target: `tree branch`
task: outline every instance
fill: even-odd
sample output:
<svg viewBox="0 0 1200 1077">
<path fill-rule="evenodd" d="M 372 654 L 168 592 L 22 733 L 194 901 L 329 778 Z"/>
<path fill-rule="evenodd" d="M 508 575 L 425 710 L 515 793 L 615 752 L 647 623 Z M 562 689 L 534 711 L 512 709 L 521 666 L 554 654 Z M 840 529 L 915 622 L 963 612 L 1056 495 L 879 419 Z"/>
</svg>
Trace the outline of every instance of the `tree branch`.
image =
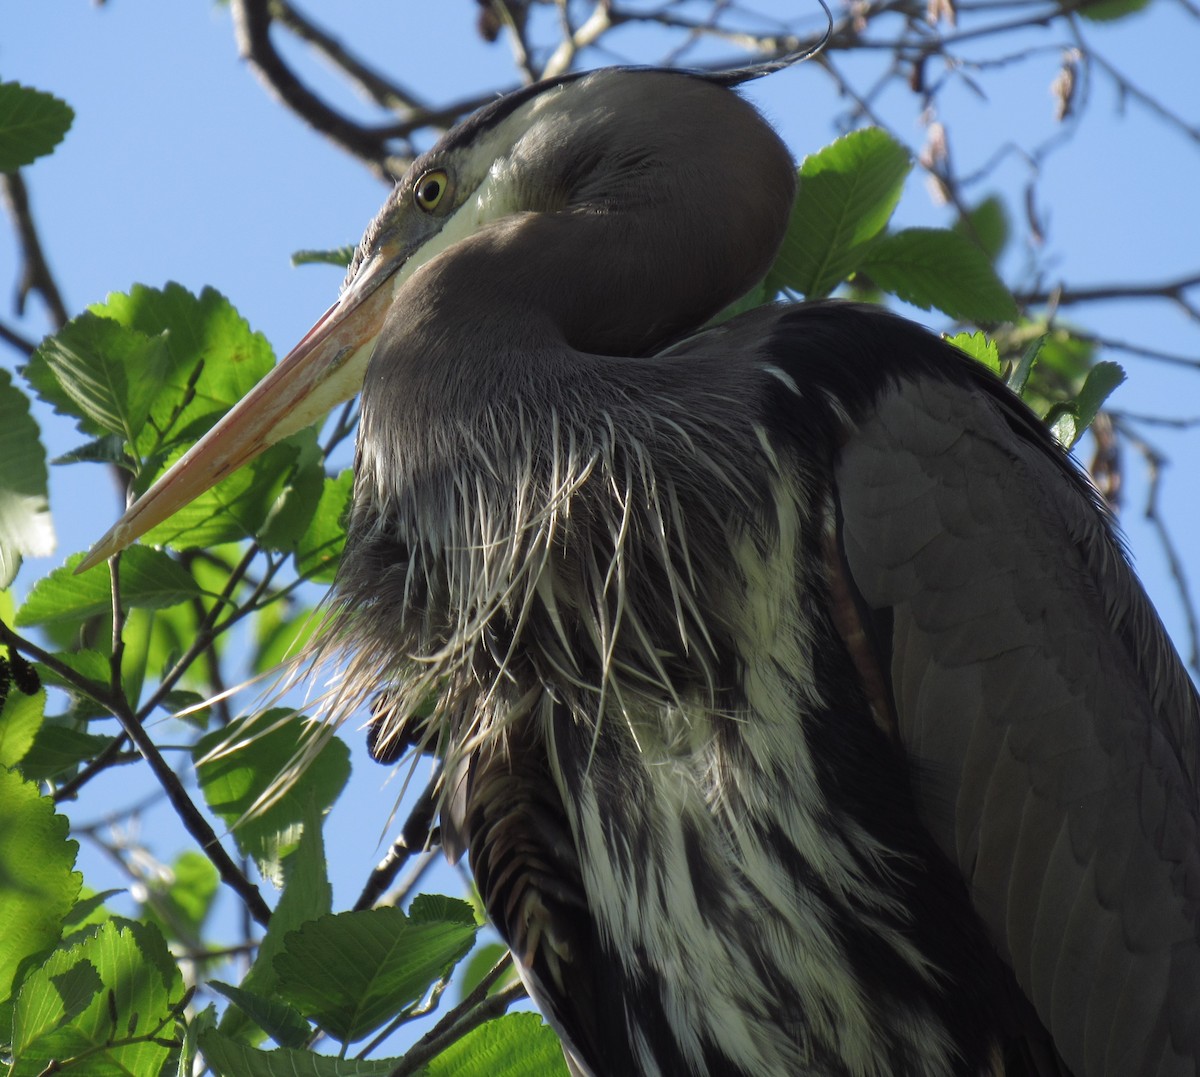
<svg viewBox="0 0 1200 1077">
<path fill-rule="evenodd" d="M 1075 288 L 1059 286 L 1050 290 L 1019 292 L 1014 295 L 1020 306 L 1039 306 L 1053 304 L 1057 307 L 1084 303 L 1131 299 L 1156 298 L 1167 299 L 1184 305 L 1194 317 L 1200 317 L 1192 308 L 1186 297 L 1187 289 L 1200 287 L 1200 273 L 1153 284 L 1120 284 Z"/>
<path fill-rule="evenodd" d="M 390 178 L 386 137 L 346 118 L 327 105 L 301 82 L 286 64 L 270 40 L 271 0 L 231 0 L 230 5 L 239 53 L 248 62 L 268 90 L 284 105 L 336 144 L 364 161 L 381 177 Z"/>
<path fill-rule="evenodd" d="M 5 203 L 14 226 L 22 253 L 22 271 L 18 282 L 15 306 L 18 315 L 23 315 L 26 302 L 30 294 L 39 294 L 47 306 L 54 328 L 61 329 L 69 319 L 61 294 L 47 263 L 33 218 L 26 186 L 20 172 L 11 172 L 0 175 L 0 187 L 3 191 Z M 21 339 L 6 331 L 5 337 L 11 344 Z"/>
</svg>

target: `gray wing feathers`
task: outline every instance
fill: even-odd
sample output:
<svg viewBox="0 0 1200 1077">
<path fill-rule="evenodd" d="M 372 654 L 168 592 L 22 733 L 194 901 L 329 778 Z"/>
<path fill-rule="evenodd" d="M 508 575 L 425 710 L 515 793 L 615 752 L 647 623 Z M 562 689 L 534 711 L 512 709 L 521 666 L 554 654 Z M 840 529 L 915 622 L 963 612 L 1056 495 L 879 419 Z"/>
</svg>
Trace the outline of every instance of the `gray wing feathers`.
<svg viewBox="0 0 1200 1077">
<path fill-rule="evenodd" d="M 1187 677 L 1102 518 L 1046 446 L 1024 435 L 996 398 L 948 382 L 926 378 L 902 382 L 860 423 L 843 450 L 836 475 L 847 564 L 868 606 L 893 611 L 891 674 L 900 737 L 911 761 L 919 810 L 937 842 L 964 873 L 978 910 L 1069 1065 L 1078 1074 L 1197 1073 L 1200 1056 L 1200 847 L 1197 842 L 1197 707 Z"/>
</svg>

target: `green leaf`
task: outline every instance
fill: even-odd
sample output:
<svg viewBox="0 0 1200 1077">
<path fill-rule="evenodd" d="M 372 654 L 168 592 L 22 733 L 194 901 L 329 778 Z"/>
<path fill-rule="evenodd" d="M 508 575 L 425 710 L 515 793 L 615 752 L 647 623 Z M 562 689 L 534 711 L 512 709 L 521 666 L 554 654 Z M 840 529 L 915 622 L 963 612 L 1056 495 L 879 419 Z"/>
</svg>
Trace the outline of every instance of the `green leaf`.
<svg viewBox="0 0 1200 1077">
<path fill-rule="evenodd" d="M 175 1032 L 172 1006 L 183 994 L 181 974 L 160 933 L 149 925 L 114 919 L 101 925 L 78 943 L 55 951 L 22 985 L 14 1012 L 14 1047 L 19 1073 L 34 1073 L 50 1059 L 89 1052 L 87 1073 L 158 1074 L 171 1049 L 146 1037 L 152 1034 L 167 1038 Z M 64 984 L 72 988 L 70 994 L 64 993 Z"/>
<path fill-rule="evenodd" d="M 781 250 L 765 284 L 769 292 L 789 288 L 812 298 L 824 297 L 858 268 L 866 244 L 885 228 L 900 196 L 912 163 L 907 149 L 878 128 L 868 128 L 845 135 L 802 162 L 796 199 Z"/>
<path fill-rule="evenodd" d="M 147 919 L 156 923 L 167 937 L 191 944 L 199 941 L 201 929 L 211 910 L 220 884 L 219 873 L 209 858 L 194 850 L 184 850 L 171 866 L 169 875 L 154 891 L 152 897 L 144 903 Z"/>
<path fill-rule="evenodd" d="M 281 996 L 339 1040 L 349 1043 L 368 1035 L 424 996 L 429 987 L 471 950 L 477 930 L 473 922 L 412 920 L 394 906 L 328 915 L 286 936 L 285 949 L 274 961 L 279 978 L 278 991 Z"/>
<path fill-rule="evenodd" d="M 211 288 L 204 289 L 198 297 L 174 282 L 159 290 L 136 284 L 127 294 L 111 294 L 104 303 L 90 307 L 91 312 L 152 338 L 162 336 L 168 357 L 166 377 L 149 410 L 155 429 L 139 437 L 138 450 L 144 454 L 171 443 L 171 431 L 180 436 L 185 430 L 197 438 L 272 368 L 273 354 L 265 337 L 253 331 L 226 298 Z"/>
<path fill-rule="evenodd" d="M 147 544 L 168 546 L 177 550 L 201 548 L 252 537 L 259 533 L 290 480 L 303 444 L 313 436 L 311 431 L 303 431 L 273 446 L 256 458 L 183 507 L 168 519 L 148 531 L 142 540 Z M 183 453 L 182 448 L 170 461 Z"/>
<path fill-rule="evenodd" d="M 979 247 L 991 262 L 995 262 L 1007 244 L 1010 228 L 1003 202 L 996 196 L 990 196 L 956 222 L 953 227 L 954 231 Z"/>
<path fill-rule="evenodd" d="M 199 1046 L 205 1060 L 218 1077 L 386 1077 L 400 1065 L 402 1059 L 349 1059 L 319 1055 L 310 1051 L 282 1048 L 272 1051 L 261 1051 L 232 1040 L 214 1030 L 206 1030 L 199 1035 Z"/>
<path fill-rule="evenodd" d="M 45 722 L 39 729 L 31 747 L 21 761 L 21 770 L 27 779 L 39 781 L 58 777 L 100 754 L 112 741 L 112 737 L 86 733 L 73 725 L 52 719 Z"/>
<path fill-rule="evenodd" d="M 264 608 L 254 622 L 255 646 L 251 666 L 253 673 L 261 673 L 271 670 L 296 654 L 311 638 L 321 623 L 322 617 L 316 610 L 304 607 L 297 610 L 290 610 L 282 603 L 275 603 Z"/>
<path fill-rule="evenodd" d="M 960 235 L 945 229 L 912 228 L 880 237 L 867 251 L 860 268 L 880 286 L 907 302 L 926 310 L 935 307 L 954 318 L 967 321 L 988 323 L 1016 319 L 1017 309 L 1012 296 L 980 249 Z"/>
<path fill-rule="evenodd" d="M 1045 419 L 1053 436 L 1063 447 L 1068 449 L 1073 446 L 1082 434 L 1083 430 L 1079 425 L 1071 405 L 1064 403 L 1059 403 L 1054 406 L 1048 414 Z"/>
<path fill-rule="evenodd" d="M 1026 348 L 1017 364 L 1009 376 L 1007 386 L 1012 392 L 1024 398 L 1027 385 L 1035 364 L 1047 341 L 1047 336 L 1043 334 L 1032 340 Z"/>
<path fill-rule="evenodd" d="M 1089 427 L 1110 395 L 1126 380 L 1126 373 L 1119 364 L 1109 361 L 1103 361 L 1096 364 L 1089 373 L 1083 387 L 1080 391 L 1076 400 L 1077 415 L 1081 430 Z"/>
<path fill-rule="evenodd" d="M 291 264 L 297 267 L 302 265 L 321 264 L 333 265 L 344 269 L 348 267 L 354 256 L 356 247 L 353 245 L 329 249 L 304 249 L 294 252 L 291 256 Z"/>
<path fill-rule="evenodd" d="M 174 1071 L 165 1077 L 194 1077 L 198 1071 L 217 1072 L 203 1066 L 199 1054 L 199 1042 L 201 1038 L 215 1032 L 216 1024 L 216 1007 L 211 1003 L 202 1010 L 190 1016 L 186 1023 L 184 1039 Z"/>
<path fill-rule="evenodd" d="M 139 700 L 146 677 L 156 678 L 172 666 L 194 640 L 198 629 L 198 613 L 192 602 L 163 609 L 132 609 L 127 616 L 123 635 L 124 649 L 121 674 L 124 690 L 131 700 Z M 205 684 L 201 663 L 186 672 L 182 684 Z M 216 656 L 221 659 L 226 641 L 219 636 L 212 646 Z M 192 567 L 198 573 L 203 563 L 199 562 Z"/>
<path fill-rule="evenodd" d="M 35 584 L 26 601 L 16 613 L 17 626 L 43 625 L 58 622 L 77 622 L 111 610 L 111 580 L 108 565 L 102 564 L 77 575 L 74 570 L 84 555 L 76 554 L 68 558 L 65 566 L 55 570 Z M 120 572 L 121 597 L 124 607 L 155 609 L 172 606 L 204 594 L 193 578 L 176 562 L 163 552 L 135 545 L 121 555 Z"/>
<path fill-rule="evenodd" d="M 319 507 L 326 479 L 323 463 L 323 455 L 318 445 L 316 429 L 309 428 L 290 439 L 297 450 L 296 459 L 290 470 L 285 484 L 267 513 L 263 523 L 256 533 L 259 542 L 267 549 L 282 552 L 291 552 L 297 549 Z"/>
<path fill-rule="evenodd" d="M 261 995 L 211 979 L 206 985 L 226 997 L 279 1045 L 285 1047 L 304 1047 L 313 1032 L 312 1026 L 292 1007 L 274 997 Z"/>
<path fill-rule="evenodd" d="M 1067 328 L 1060 327 L 1043 335 L 1038 340 L 1037 364 L 1040 372 L 1052 374 L 1062 383 L 1073 386 L 1081 379 L 1086 378 L 1094 363 L 1096 349 L 1093 343 L 1073 335 Z"/>
<path fill-rule="evenodd" d="M 311 797 L 305 806 L 298 848 L 283 863 L 284 882 L 283 891 L 259 946 L 255 961 L 240 985 L 241 989 L 264 997 L 274 995 L 278 979 L 274 966 L 275 957 L 283 950 L 287 934 L 307 922 L 328 914 L 332 907 L 332 889 L 328 879 L 321 823 L 321 814 Z M 245 1022 L 237 1010 L 226 1010 L 219 1027 L 223 1035 L 242 1039 L 246 1030 Z"/>
<path fill-rule="evenodd" d="M 407 914 L 411 920 L 418 922 L 447 922 L 475 926 L 479 925 L 472 905 L 464 900 L 443 895 L 429 894 L 419 894 L 412 900 Z"/>
<path fill-rule="evenodd" d="M 0 767 L 11 767 L 20 764 L 29 751 L 43 722 L 46 696 L 43 689 L 30 696 L 15 690 L 10 690 L 0 711 Z"/>
<path fill-rule="evenodd" d="M 422 1077 L 567 1077 L 568 1072 L 560 1044 L 552 1029 L 534 1013 L 515 1013 L 499 1017 L 470 1031 L 432 1059 L 423 1072 Z"/>
<path fill-rule="evenodd" d="M 10 373 L 0 369 L 0 589 L 5 588 L 13 581 L 24 556 L 48 556 L 55 547 L 55 536 L 48 503 L 46 458 L 38 427 L 30 414 L 28 398 L 13 384 Z"/>
<path fill-rule="evenodd" d="M 62 465 L 76 463 L 98 463 L 115 465 L 128 470 L 130 466 L 130 459 L 124 448 L 124 440 L 117 434 L 105 434 L 54 458 L 51 462 L 56 465 Z"/>
<path fill-rule="evenodd" d="M 714 326 L 722 324 L 741 314 L 754 309 L 773 299 L 776 294 L 776 290 L 770 289 L 765 281 L 754 286 L 744 295 L 730 304 L 709 320 L 708 326 Z"/>
<path fill-rule="evenodd" d="M 23 1050 L 39 1038 L 73 1021 L 90 1005 L 105 987 L 97 968 L 88 960 L 82 959 L 60 971 L 53 973 L 33 973 L 26 980 L 22 990 L 22 1002 L 15 1012 L 13 1047 L 18 1058 Z"/>
<path fill-rule="evenodd" d="M 201 739 L 193 750 L 200 787 L 210 808 L 230 827 L 241 852 L 255 859 L 263 876 L 277 882 L 282 879 L 281 860 L 298 847 L 307 802 L 311 798 L 321 814 L 330 807 L 346 783 L 350 772 L 349 749 L 322 725 L 286 709 L 276 709 L 254 717 L 233 721 L 229 726 Z M 313 752 L 299 776 L 295 771 L 304 751 Z M 276 797 L 267 805 L 258 804 L 263 795 Z M 281 784 L 281 776 L 294 775 L 293 781 Z"/>
<path fill-rule="evenodd" d="M 980 331 L 974 332 L 961 332 L 947 338 L 949 343 L 954 345 L 998 375 L 1002 372 L 1002 365 L 997 344 Z"/>
<path fill-rule="evenodd" d="M 86 649 L 77 651 L 63 651 L 55 654 L 56 662 L 68 668 L 82 677 L 104 687 L 109 684 L 111 676 L 111 666 L 109 657 L 99 651 Z M 44 683 L 62 688 L 69 692 L 74 691 L 73 682 L 61 675 L 51 666 L 39 663 L 37 668 Z"/>
<path fill-rule="evenodd" d="M 109 899 L 126 891 L 119 889 L 111 889 L 99 892 L 93 892 L 86 886 L 82 888 L 79 900 L 74 905 L 65 920 L 64 929 L 77 930 L 93 925 L 98 925 L 108 921 L 112 916 L 103 904 Z"/>
<path fill-rule="evenodd" d="M 338 476 L 325 479 L 318 504 L 307 530 L 296 548 L 295 561 L 297 573 L 319 582 L 331 582 L 335 575 L 345 543 L 346 518 L 350 507 L 353 487 L 353 472 L 346 468 Z"/>
<path fill-rule="evenodd" d="M 94 650 L 66 651 L 61 650 L 54 653 L 55 667 L 38 662 L 34 665 L 44 685 L 62 689 L 69 698 L 70 706 L 68 713 L 48 720 L 47 727 L 53 723 L 66 724 L 78 730 L 85 729 L 80 723 L 96 717 L 111 717 L 111 712 L 107 706 L 97 701 L 97 696 L 106 694 L 111 682 L 111 662 L 110 657 Z M 48 634 L 56 632 L 68 636 L 74 643 L 78 622 L 61 622 L 48 628 Z M 84 687 L 77 687 L 76 682 L 58 671 L 60 666 L 66 666 L 78 675 Z"/>
<path fill-rule="evenodd" d="M 482 943 L 474 950 L 456 978 L 460 1001 L 464 999 L 481 983 L 483 979 L 509 951 L 507 946 L 500 942 Z M 490 995 L 514 983 L 519 979 L 514 962 L 496 981 L 489 990 Z"/>
<path fill-rule="evenodd" d="M 1075 400 L 1056 403 L 1045 418 L 1056 438 L 1065 448 L 1072 448 L 1091 424 L 1107 398 L 1125 379 L 1125 372 L 1118 364 L 1106 361 L 1096 364 L 1089 373 L 1081 390 Z"/>
<path fill-rule="evenodd" d="M 36 158 L 50 153 L 66 134 L 74 119 L 74 112 L 65 102 L 50 94 L 23 86 L 14 82 L 0 83 L 0 172 L 12 172 L 33 162 Z"/>
<path fill-rule="evenodd" d="M 52 800 L 40 796 L 36 785 L 23 780 L 16 771 L 0 767 L 0 925 L 0 1000 L 9 997 L 17 968 L 24 959 L 57 943 L 63 921 L 79 894 L 83 877 L 72 870 L 79 844 L 67 838 L 68 820 L 55 813 Z"/>
<path fill-rule="evenodd" d="M 166 336 L 150 336 L 88 311 L 72 320 L 56 334 L 46 339 L 32 356 L 26 374 L 42 398 L 54 405 L 57 411 L 76 417 L 82 430 L 90 434 L 115 434 L 132 445 L 145 424 L 153 401 L 158 396 L 169 373 L 170 357 Z"/>
<path fill-rule="evenodd" d="M 168 693 L 163 699 L 162 704 L 164 711 L 202 730 L 207 728 L 211 712 L 211 706 L 205 696 L 197 692 L 181 689 L 177 689 Z"/>
<path fill-rule="evenodd" d="M 1099 22 L 1108 22 L 1117 20 L 1144 10 L 1149 4 L 1151 0 L 1093 0 L 1074 9 L 1080 14 L 1092 21 Z"/>
</svg>

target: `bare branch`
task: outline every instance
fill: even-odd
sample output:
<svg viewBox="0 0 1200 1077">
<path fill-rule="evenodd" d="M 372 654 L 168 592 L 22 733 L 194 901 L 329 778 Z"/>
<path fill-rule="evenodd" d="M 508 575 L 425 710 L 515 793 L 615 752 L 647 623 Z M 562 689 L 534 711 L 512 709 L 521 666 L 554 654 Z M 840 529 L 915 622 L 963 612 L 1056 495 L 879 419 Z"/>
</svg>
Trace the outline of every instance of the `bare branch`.
<svg viewBox="0 0 1200 1077">
<path fill-rule="evenodd" d="M 1136 284 L 1118 284 L 1073 288 L 1063 286 L 1043 291 L 1014 293 L 1020 306 L 1041 306 L 1052 303 L 1057 307 L 1087 303 L 1120 300 L 1153 298 L 1170 300 L 1183 307 L 1193 319 L 1200 320 L 1200 310 L 1193 306 L 1186 293 L 1190 289 L 1200 287 L 1200 273 L 1158 283 Z"/>
<path fill-rule="evenodd" d="M 35 293 L 41 296 L 47 307 L 54 327 L 60 330 L 70 319 L 58 287 L 47 263 L 33 218 L 26 186 L 20 172 L 0 174 L 0 186 L 3 190 L 5 203 L 16 232 L 22 255 L 22 269 L 17 285 L 15 308 L 19 316 L 23 314 L 28 297 Z M 7 330 L 4 338 L 15 345 L 21 339 Z"/>
<path fill-rule="evenodd" d="M 231 0 L 230 5 L 239 51 L 273 95 L 284 105 L 342 148 L 363 160 L 381 177 L 390 177 L 386 137 L 350 120 L 333 109 L 302 84 L 277 51 L 270 39 L 272 0 Z"/>
</svg>

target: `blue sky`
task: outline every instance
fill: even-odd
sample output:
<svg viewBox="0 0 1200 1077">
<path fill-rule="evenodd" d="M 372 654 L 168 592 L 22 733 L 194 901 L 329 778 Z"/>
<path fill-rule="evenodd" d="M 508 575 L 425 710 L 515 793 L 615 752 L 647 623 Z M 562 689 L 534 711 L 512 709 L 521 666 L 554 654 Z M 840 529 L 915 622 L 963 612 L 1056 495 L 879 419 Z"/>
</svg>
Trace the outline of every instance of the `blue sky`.
<svg viewBox="0 0 1200 1077">
<path fill-rule="evenodd" d="M 280 108 L 238 59 L 227 9 L 205 0 L 114 0 L 99 8 L 77 0 L 9 0 L 0 39 L 0 76 L 55 93 L 76 109 L 76 123 L 60 150 L 25 171 L 48 257 L 72 313 L 136 282 L 218 288 L 282 355 L 334 298 L 341 272 L 329 267 L 292 268 L 288 257 L 296 249 L 332 247 L 355 241 L 387 193 L 376 178 Z M 1049 211 L 1048 249 L 1053 272 L 1079 285 L 1162 279 L 1200 270 L 1200 148 L 1130 101 L 1121 112 L 1113 86 L 1099 78 L 1088 115 L 1072 143 L 1047 161 L 1040 178 L 1039 200 Z M 513 68 L 506 44 L 484 45 L 473 32 L 477 6 L 467 0 L 418 5 L 385 0 L 315 0 L 302 6 L 364 56 L 440 101 L 513 82 Z M 1014 44 L 1014 59 L 998 78 L 987 77 L 985 100 L 957 81 L 943 99 L 959 167 L 967 172 L 1012 139 L 1027 145 L 1055 130 L 1049 85 L 1068 37 L 1061 27 L 1029 32 Z M 1200 52 L 1200 24 L 1167 0 L 1154 0 L 1148 13 L 1089 33 L 1140 87 L 1190 110 L 1189 123 L 1200 127 L 1195 58 Z M 812 65 L 754 84 L 751 91 L 799 157 L 833 138 L 832 119 L 845 109 L 821 71 Z M 362 875 L 374 859 L 393 793 L 379 790 L 386 773 L 363 759 L 357 734 L 347 731 L 356 752 L 356 795 L 333 822 L 338 870 L 336 901 L 352 902 Z M 61 546 L 54 558 L 27 567 L 18 584 L 19 594 L 40 573 L 91 542 L 118 513 L 115 490 L 97 467 L 55 468 L 51 499 Z M 1166 304 L 1121 304 L 1070 311 L 1071 317 L 1102 333 L 1200 359 L 1200 328 Z M 1149 436 L 1171 456 L 1166 515 L 1194 584 L 1200 582 L 1195 466 L 1200 434 L 1151 431 Z M 1113 355 L 1132 375 L 1113 402 L 1118 408 L 1184 417 L 1200 414 L 1199 373 Z M 1129 453 L 1123 520 L 1140 570 L 1171 631 L 1182 639 L 1183 616 L 1160 550 L 1139 516 L 1145 487 L 1140 460 Z M 0 230 L 0 319 L 35 340 L 49 328 L 36 298 L 21 320 L 10 309 L 18 258 L 9 229 Z M 914 173 L 896 218 L 904 225 L 949 223 Z M 881 100 L 880 111 L 903 138 L 922 140 L 910 96 L 894 91 Z M 1018 195 L 1030 175 L 1029 164 L 1014 152 L 978 196 L 1000 187 Z M 40 408 L 37 414 L 52 456 L 80 441 L 70 424 Z M 612 40 L 626 58 L 649 60 L 659 52 L 643 38 L 625 34 Z M 1003 263 L 1010 280 L 1020 283 L 1027 259 L 1018 241 Z M 120 778 L 96 791 L 95 812 L 123 798 Z M 762 1 L 755 8 L 787 18 L 807 9 L 801 3 Z M 343 91 L 337 103 L 354 115 L 373 118 L 372 110 Z M 303 72 L 319 86 L 335 86 L 321 66 L 303 61 Z M 113 885 L 98 862 L 88 867 L 90 885 Z M 850 72 L 876 60 L 837 61 Z M 20 357 L 5 350 L 0 361 L 11 369 Z M 940 328 L 936 313 L 918 318 Z"/>
</svg>

